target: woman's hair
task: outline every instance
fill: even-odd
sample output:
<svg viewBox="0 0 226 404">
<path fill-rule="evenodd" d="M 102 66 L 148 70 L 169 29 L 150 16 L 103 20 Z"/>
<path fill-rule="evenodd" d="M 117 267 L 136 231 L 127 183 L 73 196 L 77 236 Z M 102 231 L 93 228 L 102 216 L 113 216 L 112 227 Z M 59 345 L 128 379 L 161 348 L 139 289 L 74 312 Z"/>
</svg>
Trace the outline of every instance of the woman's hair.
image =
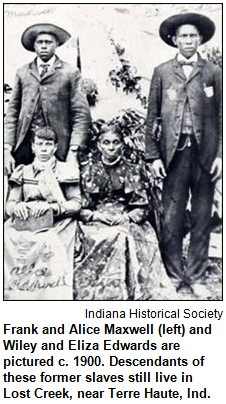
<svg viewBox="0 0 226 404">
<path fill-rule="evenodd" d="M 44 127 L 37 129 L 33 135 L 32 142 L 34 142 L 35 137 L 36 137 L 47 140 L 53 140 L 55 144 L 58 143 L 58 136 L 56 132 L 51 128 L 47 126 L 48 127 Z"/>
<path fill-rule="evenodd" d="M 104 124 L 101 128 L 98 135 L 98 139 L 99 141 L 102 135 L 110 132 L 115 134 L 119 136 L 121 141 L 123 142 L 123 138 L 122 133 L 118 125 L 114 124 L 108 124 L 110 125 Z"/>
</svg>

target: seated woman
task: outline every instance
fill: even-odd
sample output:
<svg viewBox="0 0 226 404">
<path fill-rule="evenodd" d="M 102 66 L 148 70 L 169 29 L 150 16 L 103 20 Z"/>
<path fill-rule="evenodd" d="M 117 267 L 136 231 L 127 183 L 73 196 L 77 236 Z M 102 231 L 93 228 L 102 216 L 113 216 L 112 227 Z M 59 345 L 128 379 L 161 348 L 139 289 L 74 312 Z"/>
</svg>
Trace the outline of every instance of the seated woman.
<svg viewBox="0 0 226 404">
<path fill-rule="evenodd" d="M 169 299 L 169 293 L 173 293 L 173 288 L 164 270 L 160 256 L 157 239 L 154 230 L 146 219 L 148 214 L 148 199 L 142 178 L 143 166 L 128 161 L 123 154 L 123 139 L 115 126 L 107 126 L 101 130 L 98 140 L 99 159 L 87 163 L 82 171 L 81 176 L 83 206 L 80 215 L 81 220 L 80 225 L 83 236 L 82 243 L 82 254 L 78 255 L 76 259 L 74 278 L 75 300 L 100 300 Z"/>
<path fill-rule="evenodd" d="M 66 163 L 58 161 L 54 155 L 57 148 L 57 135 L 50 127 L 44 127 L 36 131 L 32 144 L 32 149 L 35 157 L 33 164 L 17 166 L 10 179 L 11 190 L 6 205 L 6 212 L 9 217 L 5 226 L 5 272 L 4 276 L 5 286 L 5 299 L 14 300 L 71 300 L 73 295 L 72 287 L 74 244 L 77 227 L 77 223 L 73 216 L 81 209 L 81 201 L 79 185 L 79 179 L 73 176 L 73 163 Z"/>
</svg>

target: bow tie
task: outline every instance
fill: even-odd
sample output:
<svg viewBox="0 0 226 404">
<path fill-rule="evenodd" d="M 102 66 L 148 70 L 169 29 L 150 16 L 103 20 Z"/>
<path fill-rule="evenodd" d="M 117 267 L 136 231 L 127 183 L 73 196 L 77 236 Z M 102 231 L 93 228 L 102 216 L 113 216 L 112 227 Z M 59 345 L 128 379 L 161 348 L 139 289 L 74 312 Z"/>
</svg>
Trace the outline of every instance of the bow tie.
<svg viewBox="0 0 226 404">
<path fill-rule="evenodd" d="M 39 66 L 43 69 L 42 70 L 40 73 L 40 77 L 43 77 L 47 72 L 50 65 L 48 64 L 42 64 Z"/>
<path fill-rule="evenodd" d="M 182 61 L 179 61 L 179 65 L 182 66 L 189 66 L 193 67 L 197 64 L 196 63 L 195 61 L 184 60 L 180 60 Z"/>
</svg>

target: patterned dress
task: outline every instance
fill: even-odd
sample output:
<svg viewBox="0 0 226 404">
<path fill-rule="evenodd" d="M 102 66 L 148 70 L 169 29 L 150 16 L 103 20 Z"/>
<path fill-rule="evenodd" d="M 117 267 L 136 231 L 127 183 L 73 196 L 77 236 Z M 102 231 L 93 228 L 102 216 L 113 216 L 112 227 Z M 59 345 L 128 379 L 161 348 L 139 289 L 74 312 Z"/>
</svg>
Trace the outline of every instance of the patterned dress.
<svg viewBox="0 0 226 404">
<path fill-rule="evenodd" d="M 10 300 L 73 300 L 73 264 L 74 246 L 76 237 L 77 225 L 74 215 L 80 210 L 81 204 L 80 192 L 77 179 L 73 177 L 73 172 L 68 164 L 60 162 L 53 158 L 47 170 L 35 163 L 26 166 L 22 165 L 18 166 L 13 173 L 10 180 L 11 190 L 6 206 L 6 211 L 10 217 L 5 224 L 4 273 L 4 287 L 5 299 Z M 17 220 L 13 214 L 13 209 L 16 204 L 24 200 L 31 208 L 33 203 L 39 203 L 39 201 L 48 201 L 50 211 L 52 203 L 59 203 L 59 212 L 53 216 L 53 224 L 49 225 L 44 217 L 37 218 L 31 217 L 32 227 L 42 220 L 42 227 L 33 229 L 28 227 L 29 221 Z"/>
<path fill-rule="evenodd" d="M 163 267 L 160 255 L 155 231 L 147 220 L 148 210 L 148 198 L 143 179 L 143 165 L 130 163 L 123 156 L 115 165 L 105 165 L 101 160 L 88 163 L 82 171 L 82 192 L 83 206 L 80 213 L 81 243 L 81 249 L 75 258 L 74 288 L 76 300 L 160 300 L 169 298 L 169 291 L 173 293 L 173 289 Z M 107 213 L 113 217 L 119 213 L 124 214 L 125 218 L 119 225 L 108 225 L 94 219 L 95 212 L 102 214 Z"/>
</svg>

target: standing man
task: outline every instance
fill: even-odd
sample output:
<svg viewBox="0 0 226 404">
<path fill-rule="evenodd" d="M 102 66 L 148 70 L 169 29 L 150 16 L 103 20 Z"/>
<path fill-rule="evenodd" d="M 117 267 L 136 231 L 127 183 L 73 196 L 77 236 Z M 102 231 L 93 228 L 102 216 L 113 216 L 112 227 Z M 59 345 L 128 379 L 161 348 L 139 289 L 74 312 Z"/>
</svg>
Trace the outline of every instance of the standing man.
<svg viewBox="0 0 226 404">
<path fill-rule="evenodd" d="M 84 145 L 91 120 L 88 104 L 85 95 L 80 91 L 81 76 L 79 70 L 58 58 L 55 54 L 56 48 L 62 45 L 70 38 L 70 34 L 63 29 L 51 24 L 37 24 L 27 28 L 23 34 L 21 40 L 22 44 L 28 51 L 35 52 L 37 56 L 34 61 L 24 66 L 17 71 L 16 78 L 10 102 L 7 111 L 5 122 L 5 140 L 4 149 L 6 174 L 10 174 L 17 164 L 29 164 L 33 160 L 31 148 L 32 135 L 39 128 L 49 126 L 58 134 L 59 141 L 56 155 L 59 160 L 65 160 L 70 150 L 70 156 L 74 156 L 76 162 L 78 148 Z"/>
<path fill-rule="evenodd" d="M 178 48 L 178 52 L 175 58 L 157 67 L 154 71 L 150 89 L 146 139 L 147 160 L 151 163 L 156 176 L 163 180 L 163 190 L 162 194 L 164 213 L 160 246 L 167 274 L 178 281 L 178 290 L 184 289 L 191 293 L 199 288 L 196 285 L 206 269 L 210 235 L 210 222 L 214 191 L 214 184 L 221 175 L 222 166 L 221 153 L 222 144 L 221 139 L 222 122 L 221 101 L 222 96 L 221 81 L 221 69 L 215 65 L 202 59 L 197 52 L 199 45 L 206 43 L 213 35 L 215 31 L 215 25 L 210 19 L 202 15 L 194 13 L 186 13 L 172 16 L 163 22 L 160 27 L 160 37 L 170 46 Z M 186 208 L 190 196 L 191 198 L 191 229 L 186 270 L 183 266 L 182 259 L 182 247 Z M 156 118 L 160 118 L 162 131 L 160 140 L 155 139 L 152 134 Z"/>
</svg>

